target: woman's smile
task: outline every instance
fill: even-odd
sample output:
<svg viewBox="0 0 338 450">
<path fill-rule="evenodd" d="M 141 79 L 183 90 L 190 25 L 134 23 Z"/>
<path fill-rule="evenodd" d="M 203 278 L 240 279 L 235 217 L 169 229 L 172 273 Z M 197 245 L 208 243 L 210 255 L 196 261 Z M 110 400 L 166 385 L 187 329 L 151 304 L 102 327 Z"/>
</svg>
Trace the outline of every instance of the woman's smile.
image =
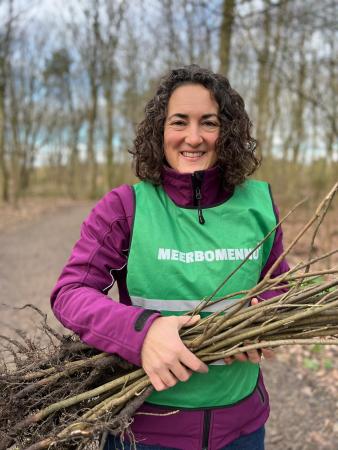
<svg viewBox="0 0 338 450">
<path fill-rule="evenodd" d="M 206 153 L 204 152 L 192 152 L 184 151 L 180 153 L 185 157 L 192 158 L 197 158 L 202 156 Z"/>
</svg>

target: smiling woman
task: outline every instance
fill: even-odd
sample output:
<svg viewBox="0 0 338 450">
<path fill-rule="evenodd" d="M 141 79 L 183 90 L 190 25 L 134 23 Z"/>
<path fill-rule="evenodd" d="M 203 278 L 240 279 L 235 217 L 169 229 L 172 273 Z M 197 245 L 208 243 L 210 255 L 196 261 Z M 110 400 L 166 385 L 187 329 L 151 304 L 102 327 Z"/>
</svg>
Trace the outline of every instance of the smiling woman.
<svg viewBox="0 0 338 450">
<path fill-rule="evenodd" d="M 109 436 L 104 450 L 136 448 L 127 439 L 134 435 L 137 449 L 217 450 L 221 449 L 262 450 L 264 446 L 264 425 L 269 415 L 269 402 L 259 365 L 261 354 L 254 350 L 208 366 L 185 346 L 180 337 L 179 329 L 195 324 L 201 317 L 187 315 L 203 298 L 207 298 L 228 274 L 233 274 L 212 299 L 216 301 L 227 297 L 227 307 L 241 301 L 237 296 L 230 298 L 232 293 L 253 288 L 283 252 L 281 227 L 268 236 L 263 245 L 243 263 L 244 259 L 276 225 L 277 215 L 267 183 L 246 179 L 260 164 L 255 155 L 255 141 L 250 134 L 251 123 L 245 110 L 244 102 L 225 77 L 194 65 L 171 70 L 162 80 L 154 96 L 146 106 L 144 119 L 139 126 L 132 151 L 136 173 L 142 181 L 132 186 L 124 185 L 112 190 L 98 203 L 83 224 L 81 236 L 52 293 L 53 311 L 62 323 L 77 333 L 84 342 L 105 352 L 114 353 L 143 368 L 155 389 L 137 412 L 125 440 Z M 120 302 L 111 301 L 106 295 L 116 280 L 118 285 Z M 283 260 L 273 272 L 272 277 L 280 275 L 289 268 Z M 211 302 L 204 314 L 219 310 L 219 303 Z M 262 299 L 278 295 L 281 291 L 275 290 L 262 294 Z M 272 355 L 263 350 L 265 358 Z"/>
<path fill-rule="evenodd" d="M 173 70 L 163 77 L 155 95 L 146 105 L 144 120 L 139 123 L 134 146 L 130 151 L 134 158 L 136 175 L 142 180 L 147 180 L 156 185 L 162 184 L 163 166 L 167 165 L 180 172 L 190 173 L 198 170 L 199 164 L 201 171 L 217 165 L 223 174 L 223 184 L 229 188 L 239 185 L 258 168 L 260 162 L 255 153 L 256 143 L 250 132 L 252 125 L 246 111 L 243 99 L 231 86 L 227 78 L 196 65 L 192 65 Z"/>
<path fill-rule="evenodd" d="M 164 153 L 167 163 L 174 169 L 182 173 L 191 173 L 195 171 L 210 169 L 217 162 L 216 143 L 219 136 L 220 128 L 220 122 L 218 116 L 218 104 L 212 97 L 210 91 L 202 86 L 197 84 L 187 84 L 177 88 L 171 96 L 168 105 L 168 110 L 164 128 Z"/>
</svg>

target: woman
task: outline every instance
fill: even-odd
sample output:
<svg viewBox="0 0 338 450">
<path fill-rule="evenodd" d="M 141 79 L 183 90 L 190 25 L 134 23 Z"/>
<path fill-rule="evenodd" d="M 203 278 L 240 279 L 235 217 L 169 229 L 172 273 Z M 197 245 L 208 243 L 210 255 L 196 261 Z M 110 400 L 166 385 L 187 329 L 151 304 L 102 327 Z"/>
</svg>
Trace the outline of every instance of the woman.
<svg viewBox="0 0 338 450">
<path fill-rule="evenodd" d="M 112 190 L 95 207 L 82 226 L 81 236 L 52 293 L 52 305 L 55 315 L 64 325 L 77 333 L 83 341 L 103 351 L 114 353 L 143 368 L 149 376 L 155 390 L 136 415 L 131 430 L 140 449 L 172 448 L 185 450 L 210 449 L 264 449 L 264 426 L 269 414 L 268 398 L 259 368 L 260 354 L 255 351 L 226 360 L 225 364 L 205 365 L 183 345 L 178 332 L 181 327 L 193 325 L 200 317 L 190 318 L 181 314 L 192 309 L 220 283 L 276 224 L 277 214 L 267 183 L 246 180 L 260 164 L 255 154 L 255 141 L 250 134 L 251 125 L 242 99 L 225 77 L 194 65 L 172 70 L 163 78 L 155 96 L 147 103 L 144 120 L 139 125 L 132 152 L 138 177 L 144 181 L 132 187 L 124 185 Z M 227 283 L 215 298 L 255 286 L 282 252 L 282 233 L 279 226 L 276 231 Z M 133 448 L 127 443 L 109 436 L 105 449 Z M 106 295 L 116 280 L 121 303 L 111 301 Z M 284 260 L 273 273 L 274 278 L 289 269 Z M 277 295 L 280 290 L 263 294 L 261 300 Z M 218 304 L 207 307 L 207 312 L 218 310 Z M 272 351 L 265 350 L 265 357 L 271 357 Z"/>
</svg>

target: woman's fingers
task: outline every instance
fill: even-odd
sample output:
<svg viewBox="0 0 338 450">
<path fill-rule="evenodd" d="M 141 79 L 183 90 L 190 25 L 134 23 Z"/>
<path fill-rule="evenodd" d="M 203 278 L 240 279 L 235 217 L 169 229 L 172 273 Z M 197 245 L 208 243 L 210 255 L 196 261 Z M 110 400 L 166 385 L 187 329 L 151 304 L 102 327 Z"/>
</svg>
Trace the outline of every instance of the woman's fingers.
<svg viewBox="0 0 338 450">
<path fill-rule="evenodd" d="M 248 360 L 248 357 L 246 353 L 238 353 L 234 356 L 235 358 L 235 359 L 239 361 L 244 362 Z"/>
<path fill-rule="evenodd" d="M 186 381 L 189 379 L 193 372 L 181 364 L 177 364 L 175 367 L 171 368 L 171 371 L 172 373 L 176 378 L 179 381 L 185 382 Z"/>
<path fill-rule="evenodd" d="M 183 344 L 179 355 L 179 360 L 181 364 L 182 364 L 189 369 L 195 372 L 206 373 L 208 372 L 208 366 L 204 363 L 196 356 L 186 347 Z"/>
<path fill-rule="evenodd" d="M 196 315 L 192 316 L 180 316 L 176 317 L 176 318 L 178 322 L 178 329 L 180 329 L 183 327 L 190 327 L 196 325 L 200 319 L 200 315 Z"/>
<path fill-rule="evenodd" d="M 233 357 L 228 357 L 224 359 L 225 364 L 230 364 L 235 360 L 242 362 L 251 361 L 249 362 L 255 363 L 259 363 L 261 359 L 261 352 L 256 350 L 251 350 L 251 351 L 240 353 L 235 354 Z M 270 359 L 271 357 L 269 351 L 267 358 Z M 271 350 L 272 354 L 274 353 Z"/>
<path fill-rule="evenodd" d="M 172 371 L 168 370 L 163 369 L 158 374 L 162 382 L 165 386 L 165 389 L 175 386 L 177 384 L 178 380 L 171 372 Z"/>
<path fill-rule="evenodd" d="M 156 391 L 162 391 L 168 388 L 168 387 L 162 380 L 159 376 L 159 375 L 154 372 L 155 373 L 148 373 L 149 378 L 151 383 Z"/>
<path fill-rule="evenodd" d="M 266 349 L 262 349 L 262 357 L 264 357 L 266 359 L 274 359 L 275 357 L 275 351 L 271 348 L 264 348 Z"/>
<path fill-rule="evenodd" d="M 232 357 L 228 357 L 224 358 L 224 363 L 228 365 L 232 363 L 234 360 L 234 358 Z"/>
<path fill-rule="evenodd" d="M 184 382 L 188 380 L 193 372 L 185 368 L 182 364 L 178 364 L 171 369 L 163 369 L 158 372 L 148 373 L 148 375 L 152 384 L 157 391 L 161 391 L 172 387 L 180 381 Z"/>
<path fill-rule="evenodd" d="M 259 363 L 261 360 L 261 354 L 256 350 L 249 350 L 251 351 L 247 351 L 248 359 L 250 361 L 253 363 Z"/>
<path fill-rule="evenodd" d="M 234 363 L 232 362 L 237 361 L 244 362 L 248 360 L 246 353 L 238 353 L 233 356 L 224 358 L 224 363 L 228 365 Z"/>
</svg>

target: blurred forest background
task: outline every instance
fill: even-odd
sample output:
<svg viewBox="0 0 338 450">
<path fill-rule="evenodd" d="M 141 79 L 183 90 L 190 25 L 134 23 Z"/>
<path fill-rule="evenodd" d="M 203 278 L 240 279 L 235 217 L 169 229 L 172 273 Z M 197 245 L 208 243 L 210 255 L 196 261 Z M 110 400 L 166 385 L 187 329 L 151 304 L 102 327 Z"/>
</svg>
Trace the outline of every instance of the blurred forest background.
<svg viewBox="0 0 338 450">
<path fill-rule="evenodd" d="M 226 75 L 245 100 L 264 162 L 257 177 L 270 181 L 284 204 L 290 204 L 308 194 L 320 198 L 338 178 L 337 114 L 338 64 L 338 2 L 334 0 L 123 0 L 0 0 L 0 204 L 18 205 L 20 199 L 30 197 L 69 197 L 73 199 L 95 199 L 118 184 L 134 181 L 128 151 L 132 144 L 136 125 L 142 119 L 145 103 L 152 95 L 160 77 L 169 69 L 183 64 L 196 63 Z"/>
</svg>

